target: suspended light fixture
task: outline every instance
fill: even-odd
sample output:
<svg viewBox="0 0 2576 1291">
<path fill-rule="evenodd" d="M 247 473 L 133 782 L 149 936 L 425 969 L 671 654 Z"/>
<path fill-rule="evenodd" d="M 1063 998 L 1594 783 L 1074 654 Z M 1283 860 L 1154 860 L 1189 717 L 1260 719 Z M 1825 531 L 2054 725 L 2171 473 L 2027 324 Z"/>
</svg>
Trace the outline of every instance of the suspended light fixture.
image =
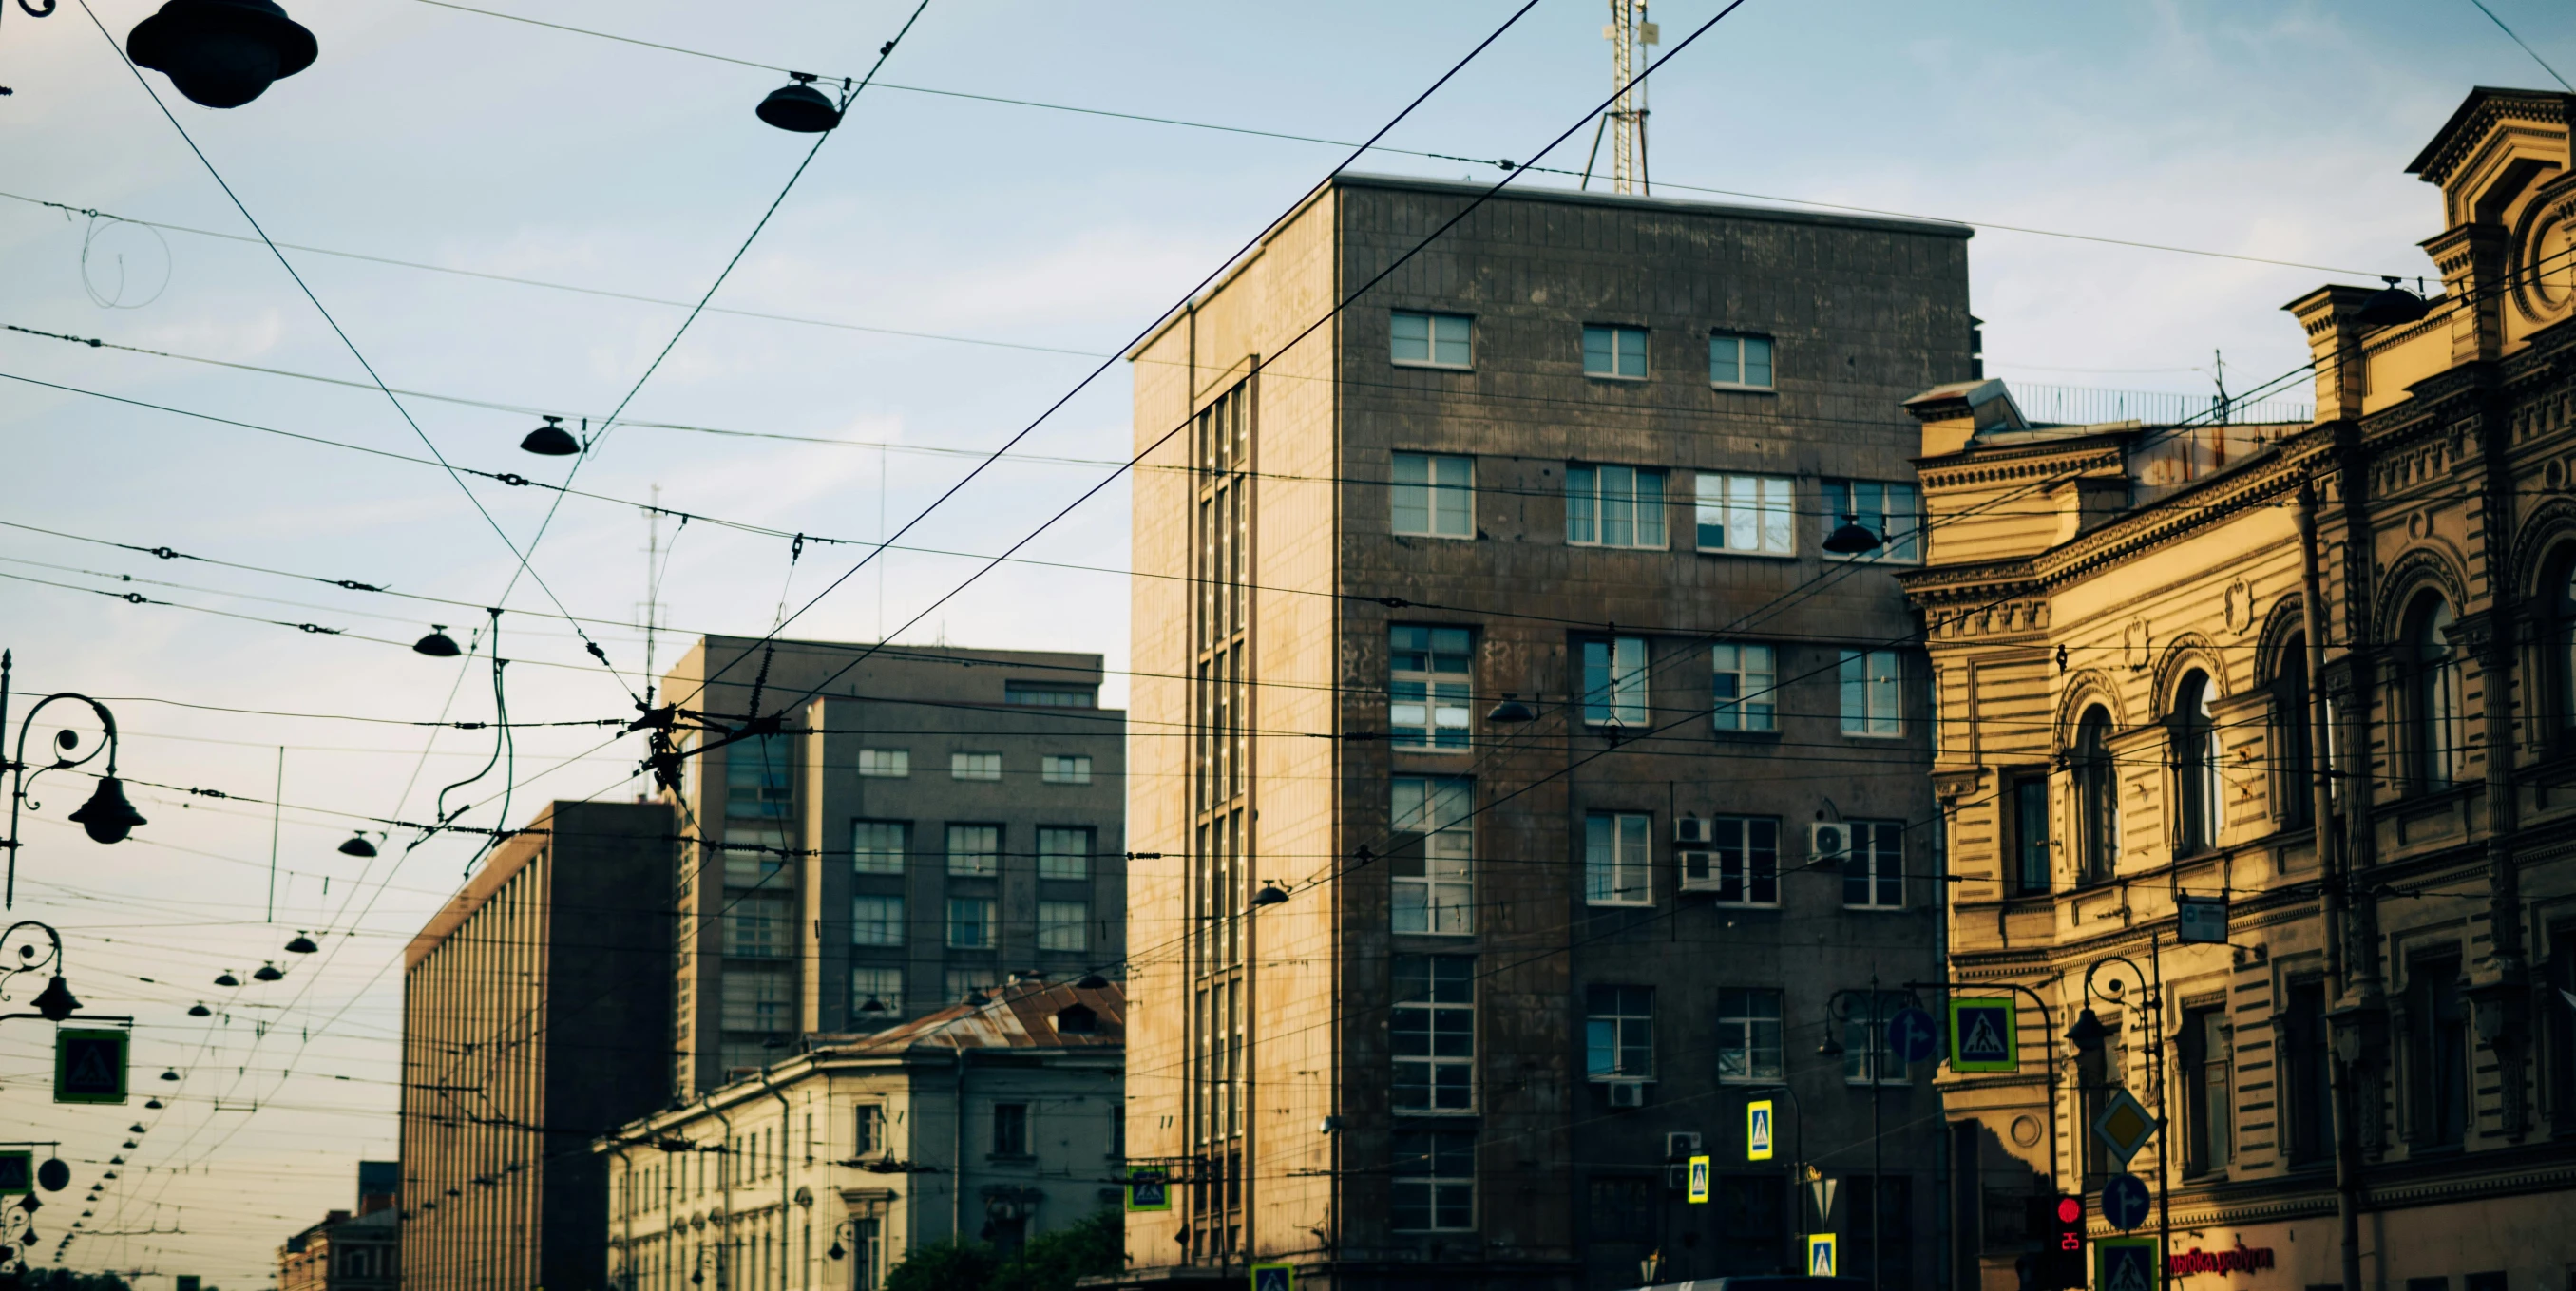
<svg viewBox="0 0 2576 1291">
<path fill-rule="evenodd" d="M 1290 899 L 1289 894 L 1279 888 L 1273 883 L 1265 883 L 1263 887 L 1251 900 L 1251 905 L 1256 908 L 1272 906 L 1286 903 Z"/>
<path fill-rule="evenodd" d="M 213 108 L 235 108 L 256 99 L 276 80 L 296 74 L 313 64 L 319 51 L 314 36 L 270 0 L 169 0 L 155 15 L 140 22 L 129 34 L 126 49 L 133 63 L 164 72 L 180 92 L 191 101 Z"/>
<path fill-rule="evenodd" d="M 872 993 L 859 1007 L 859 1012 L 872 1014 L 890 1011 L 887 1004 Z"/>
<path fill-rule="evenodd" d="M 2368 299 L 2357 312 L 2356 320 L 2365 326 L 2378 328 L 2408 324 L 2421 320 L 2429 311 L 2429 305 L 2424 299 L 2399 287 L 2399 277 L 2383 275 L 2384 287 Z"/>
<path fill-rule="evenodd" d="M 362 858 L 375 858 L 378 854 L 378 850 L 361 832 L 340 843 L 337 849 L 341 854 Z"/>
<path fill-rule="evenodd" d="M 285 950 L 290 953 L 301 954 L 311 954 L 318 951 L 318 945 L 308 937 L 304 931 L 299 930 L 298 934 L 285 945 Z"/>
<path fill-rule="evenodd" d="M 1108 979 L 1094 970 L 1085 974 L 1072 984 L 1078 989 L 1093 990 L 1106 989 L 1110 984 Z"/>
<path fill-rule="evenodd" d="M 545 424 L 529 432 L 522 440 L 520 446 L 525 452 L 546 456 L 570 456 L 579 454 L 582 450 L 580 442 L 560 426 L 561 417 L 548 415 L 543 418 Z"/>
<path fill-rule="evenodd" d="M 70 815 L 71 820 L 80 823 L 93 841 L 103 844 L 113 844 L 124 840 L 134 827 L 147 823 L 125 797 L 120 779 L 111 774 L 101 777 L 90 799 Z"/>
<path fill-rule="evenodd" d="M 111 1157 L 110 1165 L 120 1165 L 125 1164 L 124 1158 L 120 1155 Z"/>
<path fill-rule="evenodd" d="M 158 1079 L 167 1082 L 177 1082 L 181 1079 L 178 1073 L 173 1069 L 166 1069 Z"/>
<path fill-rule="evenodd" d="M 2112 1033 L 2089 1006 L 2081 1011 L 2065 1036 L 2080 1052 L 2098 1052 Z"/>
<path fill-rule="evenodd" d="M 40 1187 L 49 1192 L 59 1192 L 67 1186 L 70 1178 L 69 1166 L 57 1158 L 50 1158 L 39 1166 L 37 1173 L 37 1181 Z"/>
<path fill-rule="evenodd" d="M 161 1110 L 165 1105 L 155 1097 L 147 1100 L 145 1107 L 149 1110 Z"/>
<path fill-rule="evenodd" d="M 845 1258 L 846 1252 L 836 1236 L 831 1246 L 827 1249 L 826 1254 L 829 1259 L 837 1261 Z"/>
<path fill-rule="evenodd" d="M 462 653 L 460 648 L 444 631 L 444 625 L 433 625 L 432 632 L 419 639 L 413 646 L 415 653 L 434 658 L 448 658 L 455 657 Z"/>
<path fill-rule="evenodd" d="M 1840 555 L 1859 555 L 1875 550 L 1882 544 L 1877 534 L 1858 524 L 1856 515 L 1846 514 L 1843 523 L 1824 540 L 1822 547 L 1827 552 Z"/>
<path fill-rule="evenodd" d="M 1493 723 L 1524 723 L 1535 719 L 1536 714 L 1529 705 L 1517 699 L 1514 695 L 1508 693 L 1486 714 L 1486 721 Z"/>
<path fill-rule="evenodd" d="M 39 1015 L 46 1020 L 58 1023 L 63 1021 L 78 1009 L 80 1003 L 68 990 L 63 978 L 58 974 L 52 976 L 48 984 L 32 1002 Z"/>
<path fill-rule="evenodd" d="M 215 979 L 214 984 L 219 987 L 230 988 L 238 988 L 241 984 L 240 980 L 230 971 L 226 970 Z"/>
<path fill-rule="evenodd" d="M 211 1010 L 201 1002 L 192 1005 L 187 1014 L 193 1017 L 206 1017 L 211 1016 Z"/>
<path fill-rule="evenodd" d="M 253 973 L 253 979 L 262 982 L 274 982 L 282 979 L 284 975 L 272 962 L 263 962 L 262 967 Z"/>
<path fill-rule="evenodd" d="M 137 1123 L 129 1127 L 129 1133 L 140 1135 L 146 1132 L 146 1127 L 139 1123 Z"/>
<path fill-rule="evenodd" d="M 811 84 L 817 79 L 812 73 L 790 72 L 792 83 L 771 92 L 756 109 L 756 116 L 776 128 L 795 133 L 822 133 L 835 128 L 841 121 L 841 112 L 831 99 Z"/>
</svg>

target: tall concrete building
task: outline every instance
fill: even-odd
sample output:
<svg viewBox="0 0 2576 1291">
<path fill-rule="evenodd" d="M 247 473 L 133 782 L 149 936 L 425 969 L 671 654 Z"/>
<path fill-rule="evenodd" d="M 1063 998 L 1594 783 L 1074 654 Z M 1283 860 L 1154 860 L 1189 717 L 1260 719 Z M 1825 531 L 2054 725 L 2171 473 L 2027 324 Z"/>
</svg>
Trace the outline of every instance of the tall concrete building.
<svg viewBox="0 0 2576 1291">
<path fill-rule="evenodd" d="M 1482 187 L 1346 175 L 1326 185 L 1206 293 L 1135 350 L 1135 714 L 1144 731 L 1189 730 L 1190 740 L 1139 740 L 1129 796 L 1138 945 L 1130 977 L 1130 1161 L 1176 1180 L 1172 1210 L 1130 1216 L 1134 1282 L 1218 1284 L 1255 1263 L 1290 1263 L 1308 1287 L 1590 1287 L 1795 1267 L 1802 1229 L 1838 1231 L 1843 1268 L 1897 1287 L 1930 1285 L 1941 1136 L 1927 1072 L 1894 1061 L 1874 1025 L 1938 972 L 1924 665 L 1894 572 L 1920 559 L 1908 394 L 1974 372 L 1964 227 L 1566 192 L 1517 191 L 1487 202 L 1404 260 Z M 1828 1214 L 1796 1205 L 1791 1166 L 1800 1156 L 1840 1184 Z M 1769 1099 L 1779 1118 L 1771 1160 L 1748 1160 L 1748 1106 Z M 1692 1204 L 1680 1172 L 1692 1154 L 1715 1158 L 1710 1202 Z M 1857 557 L 1824 549 L 1846 525 L 1867 532 Z"/>
<path fill-rule="evenodd" d="M 686 837 L 673 893 L 675 1092 L 690 1097 L 791 1054 L 798 1035 L 879 1027 L 950 1004 L 1024 969 L 1059 978 L 1118 963 L 1125 954 L 1125 714 L 1099 708 L 1099 655 L 1021 651 L 708 637 L 695 644 L 662 683 L 661 697 L 696 715 L 683 721 L 705 752 L 687 760 L 678 804 Z M 725 732 L 791 704 L 780 733 L 728 742 Z"/>
<path fill-rule="evenodd" d="M 586 1150 L 590 1137 L 663 1104 L 670 1041 L 667 913 L 676 821 L 667 804 L 557 801 L 496 849 L 461 894 L 412 940 L 405 958 L 400 1203 L 402 1285 L 422 1291 L 512 1291 L 605 1285 L 606 1194 L 602 1167 Z"/>
<path fill-rule="evenodd" d="M 1935 787 L 1956 822 L 1950 975 L 1998 1021 L 2017 1005 L 2019 1043 L 1943 1078 L 1958 1153 L 1955 1286 L 2013 1291 L 2036 1248 L 2021 1201 L 2035 1192 L 2084 1193 L 2093 1238 L 2119 1237 L 2092 1198 L 2122 1171 L 2146 1183 L 2155 1203 L 2130 1237 L 2163 1238 L 2170 1276 L 2216 1275 L 2226 1287 L 2516 1291 L 2564 1286 L 2576 1261 L 2576 781 L 2576 513 L 2564 485 L 2576 452 L 2575 95 L 2477 89 L 2408 167 L 2439 190 L 2440 231 L 2422 243 L 2443 288 L 2430 305 L 2376 287 L 2324 286 L 2287 304 L 2315 359 L 2316 420 L 2292 425 L 2009 427 L 1999 392 L 1963 385 L 1920 397 L 1930 560 L 1904 580 L 1930 621 L 1942 716 Z M 2124 1163 L 2089 1127 L 2124 1095 L 2154 1110 L 2167 1129 Z"/>
</svg>

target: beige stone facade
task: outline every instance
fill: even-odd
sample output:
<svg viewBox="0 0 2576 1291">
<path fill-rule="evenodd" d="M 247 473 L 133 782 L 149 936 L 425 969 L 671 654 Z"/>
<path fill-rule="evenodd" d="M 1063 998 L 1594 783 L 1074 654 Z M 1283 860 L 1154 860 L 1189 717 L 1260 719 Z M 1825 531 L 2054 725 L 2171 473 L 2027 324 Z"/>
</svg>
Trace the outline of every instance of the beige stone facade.
<svg viewBox="0 0 2576 1291">
<path fill-rule="evenodd" d="M 1927 621 L 1940 716 L 1935 788 L 1951 823 L 1950 976 L 1959 995 L 2022 998 L 2018 1072 L 1945 1072 L 1942 1084 L 1961 1170 L 1953 1199 L 1956 1286 L 2011 1291 L 2029 1244 L 2023 1198 L 2054 1187 L 2085 1192 L 2095 1238 L 2111 1236 L 2097 1198 L 2119 1163 L 2091 1141 L 2086 1120 L 2121 1086 L 2169 1121 L 2127 1170 L 2168 1190 L 2140 1234 L 2166 1224 L 2189 1287 L 2263 1290 L 2352 1283 L 2379 1291 L 2537 1291 L 2565 1286 L 2576 1261 L 2576 730 L 2576 517 L 2564 490 L 2576 438 L 2576 273 L 2568 259 L 2576 205 L 2568 94 L 2478 90 L 2409 169 L 2440 189 L 2444 231 L 2424 243 L 2443 288 L 2420 320 L 2373 323 L 2394 301 L 2366 288 L 2325 287 L 2288 306 L 2314 349 L 2318 413 L 2314 425 L 2026 427 L 1993 389 L 1963 383 L 1921 396 L 1929 557 L 1904 582 Z M 2088 1007 L 2107 1033 L 2095 1052 L 2062 1038 Z M 2222 910 L 2224 940 L 2183 943 L 2185 924 Z"/>
</svg>

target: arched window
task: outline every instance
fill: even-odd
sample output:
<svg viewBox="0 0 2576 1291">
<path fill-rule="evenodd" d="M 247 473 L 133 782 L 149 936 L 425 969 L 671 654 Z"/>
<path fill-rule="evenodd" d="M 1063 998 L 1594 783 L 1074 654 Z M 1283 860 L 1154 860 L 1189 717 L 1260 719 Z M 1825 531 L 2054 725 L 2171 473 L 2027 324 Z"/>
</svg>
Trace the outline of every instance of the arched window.
<svg viewBox="0 0 2576 1291">
<path fill-rule="evenodd" d="M 2169 722 L 2177 831 L 2174 839 L 2180 854 L 2192 854 L 2215 847 L 2219 840 L 2222 806 L 2218 743 L 2209 703 L 2211 684 L 2208 674 L 2195 670 L 2183 678 Z"/>
<path fill-rule="evenodd" d="M 2554 693 L 2555 730 L 2549 732 L 2562 747 L 2576 742 L 2576 548 L 2565 549 L 2555 558 L 2555 572 L 2549 585 L 2554 633 L 2546 671 Z"/>
<path fill-rule="evenodd" d="M 2411 675 L 2411 738 L 2418 782 L 2424 790 L 2444 789 L 2456 782 L 2463 768 L 2461 665 L 2448 637 L 2454 614 L 2443 598 L 2429 594 L 2416 601 L 2406 639 Z"/>
<path fill-rule="evenodd" d="M 2306 640 L 2303 634 L 2290 637 L 2283 645 L 2272 687 L 2274 744 L 2276 768 L 2276 816 L 2285 828 L 2304 828 L 2314 821 L 2313 698 L 2310 691 Z"/>
<path fill-rule="evenodd" d="M 2118 834 L 2117 782 L 2108 745 L 2112 720 L 2104 708 L 2097 706 L 2088 709 L 2080 720 L 2072 760 L 2078 824 L 2078 884 L 2091 884 L 2107 880 L 2114 871 Z"/>
</svg>

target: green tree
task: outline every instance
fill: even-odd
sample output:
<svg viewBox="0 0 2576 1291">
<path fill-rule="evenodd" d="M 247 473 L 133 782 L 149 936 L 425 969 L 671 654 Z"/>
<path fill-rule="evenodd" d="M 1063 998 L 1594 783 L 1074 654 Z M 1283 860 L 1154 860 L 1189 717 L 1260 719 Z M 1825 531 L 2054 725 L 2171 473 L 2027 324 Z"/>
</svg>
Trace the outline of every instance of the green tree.
<svg viewBox="0 0 2576 1291">
<path fill-rule="evenodd" d="M 1080 1277 L 1120 1273 L 1124 1267 L 1123 1215 L 1118 1211 L 1106 1209 L 1069 1226 L 1033 1237 L 992 1275 L 984 1291 L 1069 1291 Z"/>
<path fill-rule="evenodd" d="M 992 1248 L 978 1243 L 941 1243 L 913 1248 L 887 1275 L 884 1291 L 983 1291 L 1001 1263 Z"/>
</svg>

